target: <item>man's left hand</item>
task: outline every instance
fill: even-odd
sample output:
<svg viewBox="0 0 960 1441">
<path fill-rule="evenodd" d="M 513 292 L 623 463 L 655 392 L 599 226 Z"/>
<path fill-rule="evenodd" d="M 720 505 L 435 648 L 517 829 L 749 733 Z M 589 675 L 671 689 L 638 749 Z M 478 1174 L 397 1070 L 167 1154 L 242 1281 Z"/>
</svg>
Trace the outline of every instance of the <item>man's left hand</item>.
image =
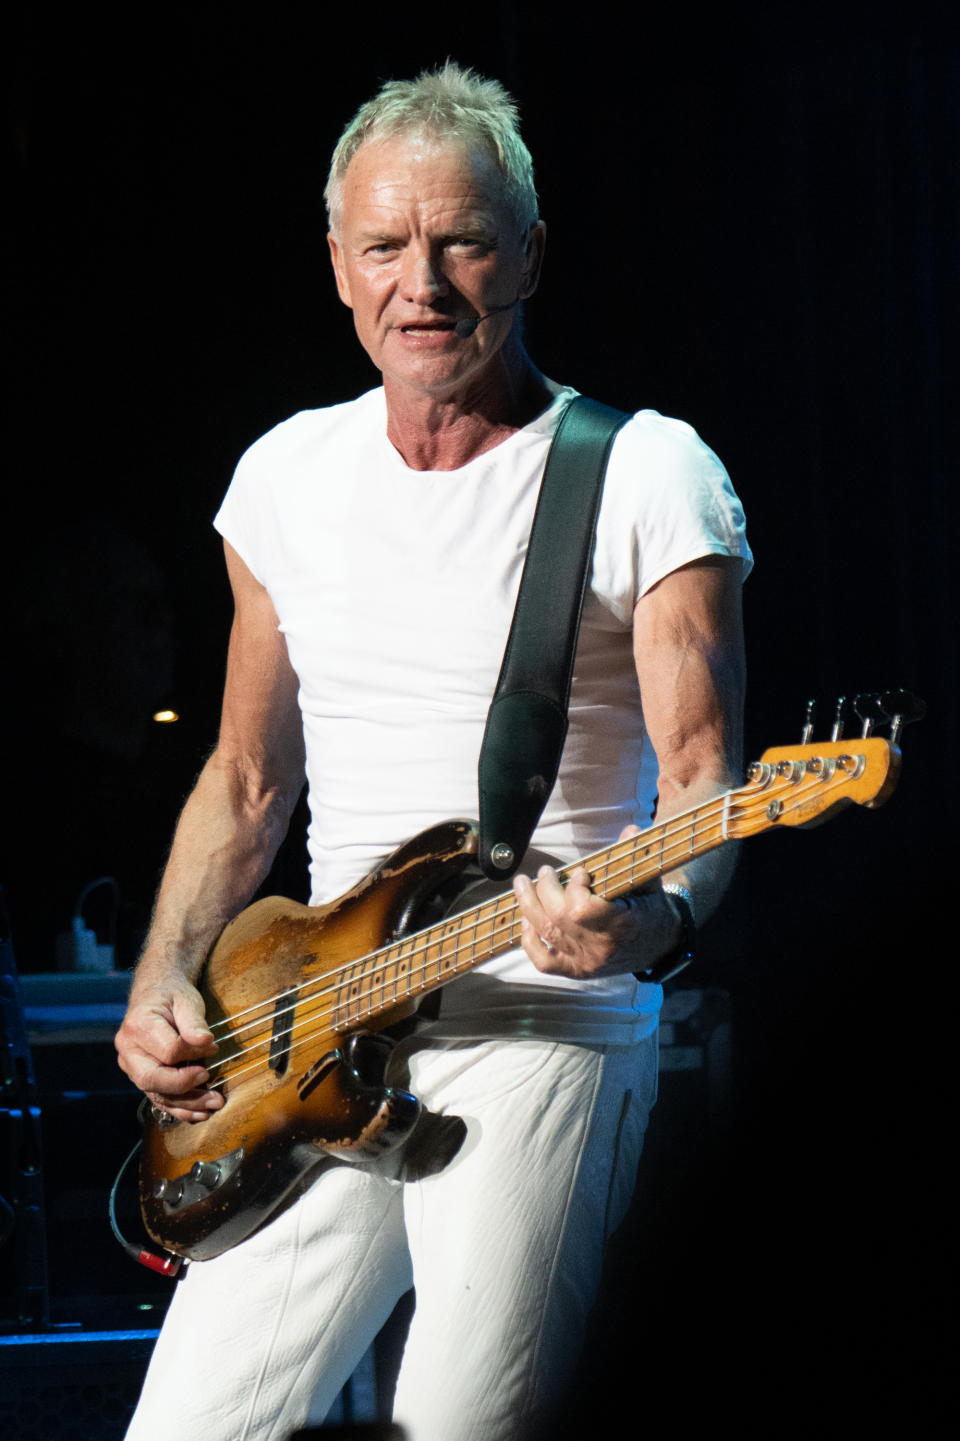
<svg viewBox="0 0 960 1441">
<path fill-rule="evenodd" d="M 521 945 L 539 971 L 581 979 L 641 971 L 672 949 L 678 941 L 680 929 L 676 911 L 660 890 L 632 900 L 607 901 L 591 893 L 589 872 L 579 866 L 562 886 L 553 867 L 541 866 L 534 881 L 520 874 L 512 882 L 521 916 Z M 640 833 L 635 827 L 628 827 L 619 839 Z"/>
</svg>

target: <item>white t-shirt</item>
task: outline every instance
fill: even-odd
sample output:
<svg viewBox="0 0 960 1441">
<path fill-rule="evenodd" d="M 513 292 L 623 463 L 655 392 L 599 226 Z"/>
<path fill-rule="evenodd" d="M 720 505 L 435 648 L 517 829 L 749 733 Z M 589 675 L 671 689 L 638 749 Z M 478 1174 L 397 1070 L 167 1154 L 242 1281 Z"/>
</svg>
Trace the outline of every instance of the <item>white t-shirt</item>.
<svg viewBox="0 0 960 1441">
<path fill-rule="evenodd" d="M 477 816 L 477 762 L 489 705 L 502 661 L 545 460 L 560 413 L 576 392 L 554 386 L 555 400 L 536 420 L 456 471 L 412 471 L 387 439 L 385 399 L 380 388 L 346 404 L 297 414 L 262 437 L 243 455 L 214 524 L 272 597 L 299 683 L 310 802 L 309 846 L 313 904 L 337 898 L 408 837 L 440 820 Z M 672 570 L 708 554 L 740 556 L 745 575 L 751 566 L 742 510 L 721 463 L 688 425 L 643 410 L 617 434 L 608 467 L 571 691 L 568 734 L 557 783 L 532 842 L 565 864 L 613 842 L 625 824 L 649 822 L 656 785 L 656 762 L 647 745 L 632 653 L 632 616 L 637 599 Z M 439 1024 L 446 1034 L 542 1034 L 588 1042 L 637 1040 L 655 1027 L 662 989 L 624 976 L 585 981 L 541 975 L 519 949 L 497 958 L 445 988 Z"/>
</svg>

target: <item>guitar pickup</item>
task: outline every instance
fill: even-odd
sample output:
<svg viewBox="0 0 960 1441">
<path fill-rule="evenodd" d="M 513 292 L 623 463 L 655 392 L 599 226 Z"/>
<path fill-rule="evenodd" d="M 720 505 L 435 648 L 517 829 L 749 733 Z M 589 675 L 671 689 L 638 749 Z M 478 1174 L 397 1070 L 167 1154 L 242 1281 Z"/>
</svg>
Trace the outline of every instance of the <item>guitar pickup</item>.
<svg viewBox="0 0 960 1441">
<path fill-rule="evenodd" d="M 297 989 L 291 989 L 276 998 L 268 1061 L 269 1067 L 278 1076 L 283 1075 L 288 1068 L 290 1052 L 290 1043 L 293 1027 L 297 994 Z"/>
</svg>

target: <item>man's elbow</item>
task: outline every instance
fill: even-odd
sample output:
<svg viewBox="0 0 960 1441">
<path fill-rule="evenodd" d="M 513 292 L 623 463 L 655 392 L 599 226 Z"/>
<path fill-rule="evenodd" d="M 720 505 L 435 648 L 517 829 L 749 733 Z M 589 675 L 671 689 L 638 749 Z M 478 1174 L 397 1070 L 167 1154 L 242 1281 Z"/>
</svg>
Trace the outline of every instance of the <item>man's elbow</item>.
<svg viewBox="0 0 960 1441">
<path fill-rule="evenodd" d="M 300 758 L 238 754 L 218 745 L 207 764 L 211 777 L 229 793 L 233 810 L 249 824 L 285 831 L 307 780 Z"/>
</svg>

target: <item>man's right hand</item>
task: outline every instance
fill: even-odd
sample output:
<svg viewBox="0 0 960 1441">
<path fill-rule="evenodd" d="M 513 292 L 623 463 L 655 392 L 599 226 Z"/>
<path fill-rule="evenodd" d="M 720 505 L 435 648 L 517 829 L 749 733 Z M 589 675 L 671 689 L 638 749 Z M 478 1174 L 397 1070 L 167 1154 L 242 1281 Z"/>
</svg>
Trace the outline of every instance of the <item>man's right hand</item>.
<svg viewBox="0 0 960 1441">
<path fill-rule="evenodd" d="M 210 1077 L 204 1061 L 217 1053 L 214 1038 L 205 1018 L 203 999 L 198 991 L 185 977 L 173 975 L 156 984 L 135 980 L 127 1013 L 115 1040 L 120 1067 L 153 1104 L 179 1120 L 200 1121 L 223 1105 L 223 1096 L 206 1088 Z"/>
</svg>

